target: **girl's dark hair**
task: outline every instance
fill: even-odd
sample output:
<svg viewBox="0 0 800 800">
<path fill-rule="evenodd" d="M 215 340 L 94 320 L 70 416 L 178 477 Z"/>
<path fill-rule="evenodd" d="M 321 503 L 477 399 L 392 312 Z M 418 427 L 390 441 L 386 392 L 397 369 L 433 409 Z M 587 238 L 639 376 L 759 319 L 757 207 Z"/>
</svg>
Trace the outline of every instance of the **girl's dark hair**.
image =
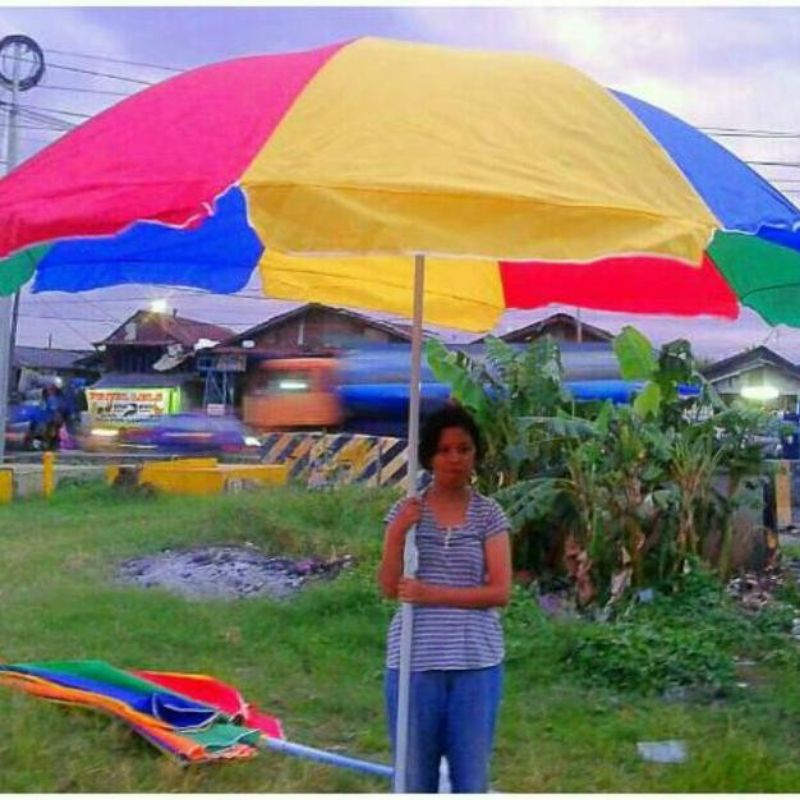
<svg viewBox="0 0 800 800">
<path fill-rule="evenodd" d="M 421 466 L 427 470 L 431 469 L 432 460 L 437 451 L 442 431 L 447 428 L 459 428 L 465 431 L 472 439 L 476 452 L 476 463 L 480 462 L 484 452 L 483 441 L 478 426 L 471 414 L 459 405 L 449 404 L 427 416 L 421 429 L 418 453 Z"/>
</svg>

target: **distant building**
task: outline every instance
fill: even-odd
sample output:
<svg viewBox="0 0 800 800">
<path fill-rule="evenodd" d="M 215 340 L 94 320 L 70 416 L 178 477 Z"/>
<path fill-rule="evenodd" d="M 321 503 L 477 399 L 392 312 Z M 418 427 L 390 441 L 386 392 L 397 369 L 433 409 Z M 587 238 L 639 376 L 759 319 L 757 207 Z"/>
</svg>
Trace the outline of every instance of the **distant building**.
<svg viewBox="0 0 800 800">
<path fill-rule="evenodd" d="M 103 340 L 94 344 L 102 356 L 104 372 L 137 373 L 150 373 L 168 370 L 184 362 L 193 355 L 198 345 L 210 347 L 233 336 L 234 332 L 230 329 L 204 322 L 180 317 L 175 314 L 139 310 Z M 158 363 L 167 355 L 175 363 L 170 366 L 168 362 Z"/>
<path fill-rule="evenodd" d="M 579 342 L 588 343 L 611 342 L 614 338 L 614 334 L 598 327 L 583 322 L 577 317 L 564 313 L 556 313 L 546 318 L 504 334 L 498 338 L 510 343 L 525 343 L 548 335 L 560 342 Z"/>
<path fill-rule="evenodd" d="M 65 385 L 75 378 L 85 379 L 90 382 L 96 379 L 100 371 L 96 352 L 88 350 L 71 350 L 23 346 L 17 345 L 14 349 L 11 380 L 12 391 L 23 394 L 43 381 L 60 379 Z"/>
<path fill-rule="evenodd" d="M 401 327 L 341 308 L 315 303 L 308 303 L 285 313 L 275 316 L 228 339 L 200 356 L 198 367 L 205 376 L 204 407 L 227 410 L 238 406 L 248 380 L 261 362 L 267 359 L 298 357 L 333 357 L 347 349 L 364 345 L 407 343 L 411 340 L 410 332 Z"/>
<path fill-rule="evenodd" d="M 800 367 L 766 347 L 760 346 L 734 355 L 716 362 L 702 369 L 704 375 L 724 399 L 729 401 L 748 392 L 765 392 L 764 397 L 768 397 L 771 391 L 775 396 L 766 400 L 771 408 L 792 411 L 796 411 L 800 394 Z"/>
<path fill-rule="evenodd" d="M 291 311 L 278 315 L 243 332 L 225 341 L 222 348 L 241 347 L 267 351 L 276 355 L 284 353 L 294 355 L 339 349 L 365 344 L 410 342 L 410 332 L 402 327 L 379 321 L 358 313 L 344 309 L 316 303 L 308 303 Z"/>
<path fill-rule="evenodd" d="M 223 327 L 170 314 L 148 311 L 138 311 L 106 338 L 95 345 L 102 358 L 104 375 L 86 391 L 89 412 L 94 422 L 115 426 L 156 416 L 199 408 L 203 405 L 204 378 L 196 370 L 197 353 L 233 336 L 233 331 Z"/>
</svg>

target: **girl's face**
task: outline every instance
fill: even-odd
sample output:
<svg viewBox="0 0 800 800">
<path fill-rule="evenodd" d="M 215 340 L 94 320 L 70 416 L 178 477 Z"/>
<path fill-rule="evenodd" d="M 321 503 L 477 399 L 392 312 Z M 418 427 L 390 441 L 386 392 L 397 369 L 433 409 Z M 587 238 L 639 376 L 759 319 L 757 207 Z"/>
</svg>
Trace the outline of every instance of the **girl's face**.
<svg viewBox="0 0 800 800">
<path fill-rule="evenodd" d="M 460 427 L 447 427 L 441 431 L 437 448 L 431 463 L 433 475 L 436 482 L 443 487 L 450 488 L 461 488 L 470 482 L 475 467 L 476 451 L 475 444 L 469 432 Z"/>
</svg>

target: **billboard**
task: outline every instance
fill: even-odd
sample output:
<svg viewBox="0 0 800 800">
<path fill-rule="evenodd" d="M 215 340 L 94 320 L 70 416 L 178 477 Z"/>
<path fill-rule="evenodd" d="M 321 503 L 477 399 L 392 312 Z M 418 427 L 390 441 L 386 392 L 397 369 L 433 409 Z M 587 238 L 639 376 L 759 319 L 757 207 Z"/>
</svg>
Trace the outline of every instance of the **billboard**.
<svg viewBox="0 0 800 800">
<path fill-rule="evenodd" d="M 155 388 L 139 389 L 133 388 L 117 389 L 109 388 L 107 389 L 88 389 L 86 393 L 89 414 L 94 421 L 116 424 L 122 424 L 141 421 L 179 410 L 180 402 L 180 388 Z"/>
</svg>

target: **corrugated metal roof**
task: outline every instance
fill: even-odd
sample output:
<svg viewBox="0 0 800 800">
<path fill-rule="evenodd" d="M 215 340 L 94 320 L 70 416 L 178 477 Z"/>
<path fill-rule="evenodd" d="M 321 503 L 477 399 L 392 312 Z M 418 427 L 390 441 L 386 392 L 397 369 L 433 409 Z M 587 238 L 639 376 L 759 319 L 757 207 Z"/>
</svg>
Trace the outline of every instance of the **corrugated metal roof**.
<svg viewBox="0 0 800 800">
<path fill-rule="evenodd" d="M 395 325 L 348 309 L 311 302 L 285 312 L 280 313 L 263 322 L 252 327 L 222 343 L 225 346 L 231 346 L 274 329 L 301 316 L 314 312 L 320 312 L 327 313 L 333 316 L 339 316 L 369 327 L 382 331 L 404 341 L 410 341 L 411 335 L 402 325 Z"/>
<path fill-rule="evenodd" d="M 149 345 L 153 346 L 179 343 L 185 347 L 190 348 L 201 339 L 207 339 L 217 342 L 225 341 L 235 334 L 232 330 L 219 326 L 204 322 L 162 313 L 146 311 L 138 311 L 99 344 L 136 346 Z"/>
<path fill-rule="evenodd" d="M 86 369 L 83 365 L 75 365 L 75 362 L 93 355 L 95 351 L 55 349 L 57 348 L 43 348 L 24 346 L 15 346 L 13 363 L 14 367 L 25 367 L 35 369 Z"/>
<path fill-rule="evenodd" d="M 187 382 L 201 380 L 195 373 L 170 373 L 166 374 L 136 373 L 124 373 L 112 372 L 104 375 L 88 388 L 93 389 L 138 388 L 164 388 L 180 386 Z"/>
</svg>

